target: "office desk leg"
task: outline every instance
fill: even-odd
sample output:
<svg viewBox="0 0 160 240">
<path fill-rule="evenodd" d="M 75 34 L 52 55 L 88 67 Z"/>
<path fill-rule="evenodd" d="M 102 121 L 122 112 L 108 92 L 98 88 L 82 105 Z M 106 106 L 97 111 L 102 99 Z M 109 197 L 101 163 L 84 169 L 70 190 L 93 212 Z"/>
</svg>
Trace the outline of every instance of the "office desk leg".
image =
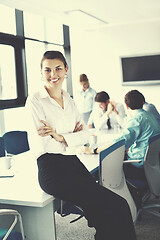
<svg viewBox="0 0 160 240">
<path fill-rule="evenodd" d="M 54 202 L 50 203 L 44 207 L 36 207 L 22 206 L 12 205 L 0 204 L 1 209 L 2 208 L 11 208 L 17 210 L 21 214 L 23 223 L 24 231 L 26 238 L 26 240 L 56 240 L 56 228 L 55 223 L 54 206 Z"/>
</svg>

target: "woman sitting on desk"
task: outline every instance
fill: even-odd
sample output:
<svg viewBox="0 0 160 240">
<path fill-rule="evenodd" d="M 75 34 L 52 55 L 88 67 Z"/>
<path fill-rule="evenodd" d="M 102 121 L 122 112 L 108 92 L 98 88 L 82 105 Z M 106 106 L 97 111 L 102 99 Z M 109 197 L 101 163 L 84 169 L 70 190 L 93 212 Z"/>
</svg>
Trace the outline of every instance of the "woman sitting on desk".
<svg viewBox="0 0 160 240">
<path fill-rule="evenodd" d="M 87 143 L 88 139 L 88 131 L 79 114 L 72 98 L 70 98 L 69 94 L 62 89 L 62 84 L 68 69 L 66 61 L 63 55 L 57 51 L 48 51 L 44 53 L 41 63 L 41 73 L 44 80 L 44 85 L 40 91 L 38 91 L 27 99 L 27 107 L 31 113 L 34 124 L 33 128 L 28 132 L 29 136 L 30 150 L 37 153 L 37 161 L 39 173 L 39 182 L 41 187 L 45 192 L 65 201 L 69 202 L 82 208 L 86 218 L 90 227 L 95 227 L 96 231 L 95 238 L 97 240 L 115 240 L 119 239 L 128 240 L 136 240 L 135 232 L 129 207 L 127 203 L 124 199 L 107 189 L 101 186 L 95 182 L 90 173 L 77 157 L 76 155 L 66 155 L 65 150 L 67 146 L 75 146 L 79 144 Z"/>
</svg>

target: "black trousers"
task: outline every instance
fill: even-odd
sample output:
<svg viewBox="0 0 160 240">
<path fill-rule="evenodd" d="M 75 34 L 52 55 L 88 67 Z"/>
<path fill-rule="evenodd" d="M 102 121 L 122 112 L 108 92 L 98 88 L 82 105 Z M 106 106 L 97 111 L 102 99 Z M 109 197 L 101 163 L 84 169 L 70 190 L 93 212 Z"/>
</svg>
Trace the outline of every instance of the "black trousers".
<svg viewBox="0 0 160 240">
<path fill-rule="evenodd" d="M 136 240 L 135 231 L 130 211 L 128 204 L 126 200 L 109 190 L 103 187 L 96 183 L 87 169 L 75 155 L 71 155 L 53 154 L 46 153 L 38 158 L 37 161 L 39 172 L 39 182 L 41 187 L 45 192 L 65 201 L 69 202 L 82 208 L 88 221 L 88 226 L 95 227 L 96 231 L 95 240 L 115 240 L 119 239 L 128 240 Z"/>
<path fill-rule="evenodd" d="M 126 179 L 134 179 L 146 181 L 145 172 L 144 173 L 144 168 L 139 168 L 131 164 L 127 163 L 122 165 L 124 166 L 123 167 Z"/>
</svg>

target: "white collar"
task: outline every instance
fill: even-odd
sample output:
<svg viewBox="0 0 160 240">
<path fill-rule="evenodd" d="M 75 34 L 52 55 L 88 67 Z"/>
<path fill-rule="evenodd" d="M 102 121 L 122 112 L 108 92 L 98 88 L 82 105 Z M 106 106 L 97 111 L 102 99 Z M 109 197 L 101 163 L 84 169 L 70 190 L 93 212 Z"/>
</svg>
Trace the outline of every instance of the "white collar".
<svg viewBox="0 0 160 240">
<path fill-rule="evenodd" d="M 40 96 L 40 98 L 51 98 L 44 86 L 41 86 L 39 90 Z M 69 93 L 62 89 L 62 95 L 65 97 L 69 97 L 70 96 Z"/>
</svg>

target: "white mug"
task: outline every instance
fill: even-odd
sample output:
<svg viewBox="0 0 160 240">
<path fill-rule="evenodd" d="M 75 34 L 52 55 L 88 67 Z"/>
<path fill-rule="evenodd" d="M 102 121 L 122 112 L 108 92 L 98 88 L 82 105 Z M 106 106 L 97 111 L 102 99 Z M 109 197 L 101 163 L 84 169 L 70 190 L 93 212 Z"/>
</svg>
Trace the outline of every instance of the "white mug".
<svg viewBox="0 0 160 240">
<path fill-rule="evenodd" d="M 97 144 L 97 136 L 95 135 L 91 135 L 89 139 L 89 142 L 90 146 L 94 146 L 93 145 Z"/>
<path fill-rule="evenodd" d="M 13 166 L 14 160 L 12 157 L 8 156 L 3 156 L 5 157 L 0 157 L 0 171 L 3 170 L 8 170 Z"/>
</svg>

